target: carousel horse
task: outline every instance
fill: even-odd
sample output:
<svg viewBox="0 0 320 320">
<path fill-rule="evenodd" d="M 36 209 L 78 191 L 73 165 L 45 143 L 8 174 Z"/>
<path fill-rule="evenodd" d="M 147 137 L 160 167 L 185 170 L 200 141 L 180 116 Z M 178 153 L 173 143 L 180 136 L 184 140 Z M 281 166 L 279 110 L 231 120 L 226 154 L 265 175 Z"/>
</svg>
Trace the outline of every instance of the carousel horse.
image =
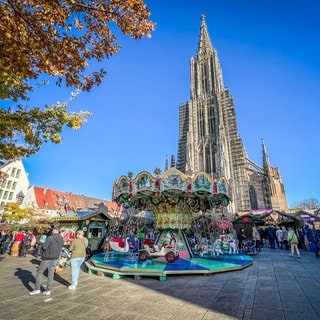
<svg viewBox="0 0 320 320">
<path fill-rule="evenodd" d="M 216 256 L 220 256 L 218 255 L 223 254 L 222 247 L 222 243 L 221 239 L 216 239 L 218 240 L 215 240 L 213 244 L 213 248 L 212 255 Z"/>
<path fill-rule="evenodd" d="M 234 239 L 230 239 L 232 240 L 229 240 L 229 254 L 235 254 L 239 253 L 237 245 L 235 240 Z"/>
</svg>

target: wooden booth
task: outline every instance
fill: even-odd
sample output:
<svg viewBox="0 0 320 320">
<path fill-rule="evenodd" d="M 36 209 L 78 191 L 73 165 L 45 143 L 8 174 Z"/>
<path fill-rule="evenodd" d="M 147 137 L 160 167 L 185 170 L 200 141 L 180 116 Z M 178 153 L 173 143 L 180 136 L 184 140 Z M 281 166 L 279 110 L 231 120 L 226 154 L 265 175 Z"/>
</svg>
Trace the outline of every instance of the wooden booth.
<svg viewBox="0 0 320 320">
<path fill-rule="evenodd" d="M 90 212 L 77 212 L 76 216 L 70 217 L 64 217 L 56 218 L 51 221 L 52 225 L 58 225 L 60 228 L 60 232 L 64 239 L 64 244 L 67 248 L 74 239 L 77 230 L 84 230 L 84 236 L 88 238 L 89 245 L 90 251 L 94 254 L 102 251 L 102 247 L 105 236 L 112 217 L 108 212 Z"/>
</svg>

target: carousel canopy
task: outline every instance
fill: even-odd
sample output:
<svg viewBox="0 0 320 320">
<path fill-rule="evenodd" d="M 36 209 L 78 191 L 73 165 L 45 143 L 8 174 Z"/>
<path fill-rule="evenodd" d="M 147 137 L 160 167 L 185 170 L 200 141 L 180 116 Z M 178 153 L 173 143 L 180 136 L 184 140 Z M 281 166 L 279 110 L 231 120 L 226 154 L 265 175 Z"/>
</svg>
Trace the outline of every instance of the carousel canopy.
<svg viewBox="0 0 320 320">
<path fill-rule="evenodd" d="M 113 184 L 113 200 L 120 204 L 128 204 L 137 207 L 146 207 L 147 202 L 151 202 L 154 206 L 158 203 L 167 202 L 169 205 L 178 202 L 186 202 L 189 206 L 193 207 L 193 212 L 218 206 L 227 206 L 231 200 L 231 190 L 225 178 L 213 179 L 205 172 L 201 172 L 197 174 L 192 178 L 187 176 L 177 169 L 173 168 L 168 170 L 161 175 L 154 176 L 146 171 L 141 172 L 134 178 L 122 176 Z"/>
</svg>

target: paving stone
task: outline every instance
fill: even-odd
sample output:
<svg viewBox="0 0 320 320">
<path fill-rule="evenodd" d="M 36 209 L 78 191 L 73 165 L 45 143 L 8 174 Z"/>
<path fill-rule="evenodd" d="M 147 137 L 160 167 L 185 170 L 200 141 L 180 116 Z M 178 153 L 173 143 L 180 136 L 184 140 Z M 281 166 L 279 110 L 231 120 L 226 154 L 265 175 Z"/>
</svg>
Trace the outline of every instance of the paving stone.
<svg viewBox="0 0 320 320">
<path fill-rule="evenodd" d="M 56 274 L 50 301 L 44 302 L 48 298 L 41 295 L 29 296 L 29 292 L 34 288 L 35 275 L 40 261 L 29 254 L 23 259 L 5 254 L 0 257 L 0 320 L 49 320 L 53 319 L 136 320 L 229 320 L 233 319 L 252 320 L 285 320 L 306 319 L 311 320 L 320 319 L 320 259 L 316 259 L 310 252 L 302 251 L 302 259 L 292 259 L 285 250 L 271 250 L 265 247 L 254 259 L 254 263 L 246 269 L 213 274 L 208 276 L 198 275 L 168 275 L 166 281 L 159 281 L 159 277 L 142 277 L 139 281 L 132 277 L 125 277 L 119 280 L 115 280 L 107 276 L 90 275 L 82 270 L 77 289 L 73 291 L 66 289 L 71 279 L 71 271 L 69 267 Z M 45 275 L 42 284 L 46 283 Z"/>
</svg>

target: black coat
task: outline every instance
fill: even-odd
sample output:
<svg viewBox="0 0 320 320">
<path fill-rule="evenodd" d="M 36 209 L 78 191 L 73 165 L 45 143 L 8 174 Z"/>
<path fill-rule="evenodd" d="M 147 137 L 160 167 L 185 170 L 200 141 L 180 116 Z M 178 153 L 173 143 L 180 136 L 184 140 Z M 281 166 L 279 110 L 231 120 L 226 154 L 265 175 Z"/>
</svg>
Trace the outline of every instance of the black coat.
<svg viewBox="0 0 320 320">
<path fill-rule="evenodd" d="M 53 234 L 47 237 L 46 241 L 45 242 L 42 247 L 43 250 L 41 256 L 43 260 L 55 260 L 59 259 L 64 242 L 64 241 L 62 237 L 59 233 L 57 234 Z"/>
</svg>

